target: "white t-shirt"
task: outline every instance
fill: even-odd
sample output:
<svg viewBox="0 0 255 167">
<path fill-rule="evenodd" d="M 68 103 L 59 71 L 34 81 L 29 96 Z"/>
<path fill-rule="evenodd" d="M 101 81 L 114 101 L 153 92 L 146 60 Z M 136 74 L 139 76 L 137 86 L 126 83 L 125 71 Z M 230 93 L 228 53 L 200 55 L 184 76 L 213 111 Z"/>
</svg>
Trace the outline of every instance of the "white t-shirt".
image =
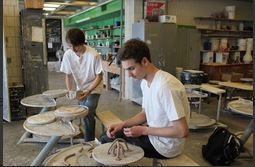
<svg viewBox="0 0 255 167">
<path fill-rule="evenodd" d="M 148 87 L 147 81 L 143 80 L 141 83 L 141 87 L 143 95 L 143 99 L 142 106 L 145 112 L 147 121 L 149 127 L 167 127 L 171 126 L 171 122 L 179 119 L 185 116 L 188 124 L 189 120 L 189 116 L 190 110 L 189 105 L 184 86 L 183 87 L 182 83 L 169 73 L 160 70 L 156 72 L 156 73 L 150 87 Z M 149 139 L 152 144 L 157 151 L 162 155 L 166 157 L 173 157 L 181 154 L 184 148 L 185 138 L 179 138 L 161 137 L 149 135 Z"/>
<path fill-rule="evenodd" d="M 80 57 L 76 55 L 74 51 L 72 49 L 68 49 L 64 54 L 61 66 L 60 71 L 65 73 L 68 74 L 72 74 L 75 81 L 77 88 L 75 89 L 79 90 L 83 90 L 87 89 L 96 78 L 96 75 L 101 73 L 102 71 L 102 65 L 100 57 L 97 51 L 94 49 L 88 46 L 86 46 L 86 50 L 84 54 Z M 103 85 L 102 81 L 91 93 L 91 94 L 96 93 L 101 94 Z"/>
</svg>

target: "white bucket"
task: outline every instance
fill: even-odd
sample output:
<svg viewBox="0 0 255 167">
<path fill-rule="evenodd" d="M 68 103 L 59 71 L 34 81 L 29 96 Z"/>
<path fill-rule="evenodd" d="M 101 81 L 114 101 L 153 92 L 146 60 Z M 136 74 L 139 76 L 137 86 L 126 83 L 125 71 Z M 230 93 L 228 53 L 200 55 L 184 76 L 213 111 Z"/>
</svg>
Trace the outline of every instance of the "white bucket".
<svg viewBox="0 0 255 167">
<path fill-rule="evenodd" d="M 227 49 L 228 47 L 228 39 L 226 38 L 221 38 L 220 45 L 220 49 L 223 50 Z"/>
<path fill-rule="evenodd" d="M 204 64 L 211 63 L 213 63 L 213 56 L 214 52 L 204 52 L 203 55 L 203 59 L 202 59 Z"/>
<path fill-rule="evenodd" d="M 216 55 L 216 63 L 227 64 L 228 59 L 229 55 L 229 52 L 223 52 L 225 53 L 221 52 L 217 52 Z"/>
<path fill-rule="evenodd" d="M 181 67 L 176 67 L 176 79 L 177 77 L 180 81 L 181 79 L 181 73 L 183 70 L 183 68 Z"/>
<path fill-rule="evenodd" d="M 253 51 L 253 38 L 247 38 L 247 50 L 251 51 L 252 49 Z"/>
<path fill-rule="evenodd" d="M 238 50 L 243 51 L 247 50 L 246 49 L 246 39 L 238 39 Z"/>
<path fill-rule="evenodd" d="M 226 5 L 225 10 L 227 13 L 228 19 L 235 19 L 235 8 L 237 7 L 233 6 L 227 6 Z"/>
<path fill-rule="evenodd" d="M 219 39 L 217 38 L 211 38 L 211 42 L 212 46 L 211 44 L 212 51 L 218 51 L 219 49 Z"/>
</svg>

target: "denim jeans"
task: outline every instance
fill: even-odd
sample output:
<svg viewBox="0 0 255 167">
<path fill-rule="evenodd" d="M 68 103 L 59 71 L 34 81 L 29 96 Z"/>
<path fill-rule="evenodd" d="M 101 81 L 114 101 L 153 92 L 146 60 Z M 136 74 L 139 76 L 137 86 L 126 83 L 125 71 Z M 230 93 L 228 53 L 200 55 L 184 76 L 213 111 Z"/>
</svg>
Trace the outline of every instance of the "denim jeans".
<svg viewBox="0 0 255 167">
<path fill-rule="evenodd" d="M 100 95 L 101 94 L 91 94 L 82 101 L 79 102 L 79 105 L 86 106 L 89 108 L 89 111 L 88 115 L 84 118 L 84 120 L 85 128 L 84 126 L 85 131 L 84 138 L 85 142 L 91 141 L 95 140 L 95 116 L 96 110 L 98 103 Z"/>
<path fill-rule="evenodd" d="M 122 131 L 118 131 L 115 135 L 115 138 L 112 138 L 112 139 L 107 136 L 106 132 L 105 132 L 101 135 L 99 140 L 100 140 L 102 144 L 105 143 L 111 142 L 115 139 L 117 138 L 121 138 L 123 139 L 127 142 L 134 145 L 141 147 L 144 151 L 144 156 L 150 158 L 164 159 L 168 159 L 169 158 L 165 157 L 157 152 L 149 140 L 149 139 L 147 135 L 145 137 L 145 135 L 138 137 L 127 137 L 123 132 L 123 130 L 120 130 Z"/>
</svg>

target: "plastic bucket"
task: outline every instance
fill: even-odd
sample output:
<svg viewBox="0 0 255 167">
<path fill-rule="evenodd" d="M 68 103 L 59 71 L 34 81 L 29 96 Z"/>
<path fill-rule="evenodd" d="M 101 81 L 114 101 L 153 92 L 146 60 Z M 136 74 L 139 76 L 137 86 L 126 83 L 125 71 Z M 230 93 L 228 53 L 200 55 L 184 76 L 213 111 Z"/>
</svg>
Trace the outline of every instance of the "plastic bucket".
<svg viewBox="0 0 255 167">
<path fill-rule="evenodd" d="M 235 19 L 235 8 L 237 7 L 233 6 L 227 6 L 226 5 L 225 10 L 227 13 L 228 19 Z"/>
</svg>

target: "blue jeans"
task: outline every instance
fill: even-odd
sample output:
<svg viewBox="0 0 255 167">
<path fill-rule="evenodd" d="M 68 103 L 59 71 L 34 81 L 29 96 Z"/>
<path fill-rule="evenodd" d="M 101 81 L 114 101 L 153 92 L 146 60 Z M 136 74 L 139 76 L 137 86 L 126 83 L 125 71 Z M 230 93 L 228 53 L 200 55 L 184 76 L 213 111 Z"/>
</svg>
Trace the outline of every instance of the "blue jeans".
<svg viewBox="0 0 255 167">
<path fill-rule="evenodd" d="M 85 131 L 84 138 L 85 142 L 91 141 L 95 140 L 95 116 L 96 110 L 98 103 L 100 95 L 101 94 L 91 94 L 82 101 L 79 101 L 79 105 L 86 106 L 90 109 L 89 110 L 88 114 L 84 119 L 84 120 L 85 128 L 84 126 Z"/>
</svg>

